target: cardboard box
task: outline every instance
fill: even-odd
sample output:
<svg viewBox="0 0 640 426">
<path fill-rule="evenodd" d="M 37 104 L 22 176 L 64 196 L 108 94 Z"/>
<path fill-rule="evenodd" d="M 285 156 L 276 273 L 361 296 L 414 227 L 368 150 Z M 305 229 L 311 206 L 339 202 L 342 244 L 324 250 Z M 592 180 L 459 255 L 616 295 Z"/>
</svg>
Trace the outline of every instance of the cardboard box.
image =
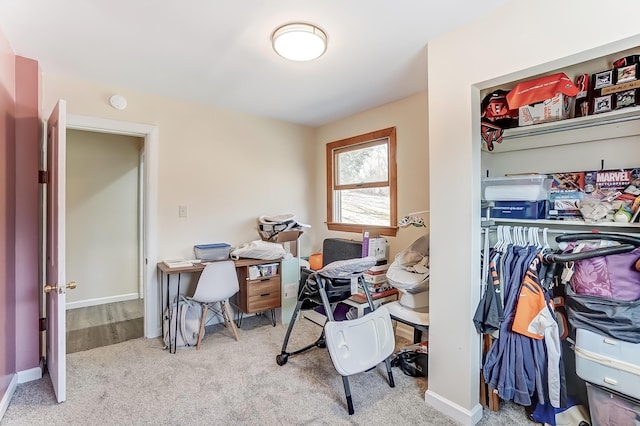
<svg viewBox="0 0 640 426">
<path fill-rule="evenodd" d="M 582 217 L 580 210 L 580 204 L 584 196 L 584 192 L 580 191 L 566 191 L 562 192 L 554 192 L 550 194 L 548 206 L 547 219 L 578 218 Z"/>
<path fill-rule="evenodd" d="M 372 256 L 375 257 L 377 262 L 385 262 L 386 264 L 387 258 L 387 248 L 386 250 L 387 240 L 383 237 L 379 237 L 379 231 L 375 230 L 363 230 L 362 249 L 362 257 Z"/>
<path fill-rule="evenodd" d="M 290 230 L 286 231 L 282 231 L 278 233 L 270 238 L 266 238 L 264 233 L 259 232 L 262 240 L 267 241 L 278 243 L 282 244 L 285 250 L 285 252 L 290 253 L 295 257 L 299 256 L 298 255 L 298 240 L 303 233 L 303 231 L 295 230 Z"/>
<path fill-rule="evenodd" d="M 519 107 L 519 126 L 525 126 L 561 120 L 569 118 L 573 103 L 573 99 L 561 93 L 557 93 L 556 95 L 539 103 Z"/>
</svg>

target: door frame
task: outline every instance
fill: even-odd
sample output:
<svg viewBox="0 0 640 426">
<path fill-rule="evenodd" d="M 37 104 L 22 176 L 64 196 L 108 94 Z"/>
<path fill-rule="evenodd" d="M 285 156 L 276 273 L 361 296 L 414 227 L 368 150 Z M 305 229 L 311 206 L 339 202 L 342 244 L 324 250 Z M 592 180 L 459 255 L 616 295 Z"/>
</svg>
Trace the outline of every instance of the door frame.
<svg viewBox="0 0 640 426">
<path fill-rule="evenodd" d="M 157 126 L 145 124 L 71 114 L 67 114 L 66 128 L 77 130 L 116 134 L 139 137 L 144 140 L 144 144 L 141 158 L 144 158 L 142 185 L 144 189 L 141 202 L 142 210 L 141 218 L 144 225 L 142 229 L 142 253 L 140 269 L 141 270 L 144 301 L 144 336 L 148 338 L 161 336 L 160 310 L 160 294 L 157 277 L 157 221 L 158 157 L 159 143 Z"/>
</svg>

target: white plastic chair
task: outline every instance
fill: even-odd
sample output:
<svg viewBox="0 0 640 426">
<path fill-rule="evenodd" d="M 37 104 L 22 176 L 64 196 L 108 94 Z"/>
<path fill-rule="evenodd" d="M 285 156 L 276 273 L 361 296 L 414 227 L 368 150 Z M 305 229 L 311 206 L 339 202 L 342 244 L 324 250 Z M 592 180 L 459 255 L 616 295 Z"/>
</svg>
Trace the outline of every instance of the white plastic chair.
<svg viewBox="0 0 640 426">
<path fill-rule="evenodd" d="M 221 314 L 226 325 L 230 326 L 236 340 L 239 340 L 237 330 L 228 306 L 229 298 L 236 294 L 239 290 L 239 285 L 235 265 L 233 261 L 220 261 L 207 264 L 202 272 L 191 300 L 199 303 L 202 307 L 202 314 L 198 338 L 196 346 L 196 350 L 200 350 L 200 345 L 204 334 L 207 315 L 209 309 L 216 314 Z M 215 309 L 216 303 L 220 303 L 220 310 Z"/>
</svg>

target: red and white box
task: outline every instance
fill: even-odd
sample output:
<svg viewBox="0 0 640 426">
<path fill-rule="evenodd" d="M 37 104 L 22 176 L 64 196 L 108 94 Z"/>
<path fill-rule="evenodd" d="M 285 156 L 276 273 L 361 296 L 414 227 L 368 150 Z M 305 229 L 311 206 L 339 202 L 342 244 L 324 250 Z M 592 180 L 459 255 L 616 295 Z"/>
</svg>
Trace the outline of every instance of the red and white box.
<svg viewBox="0 0 640 426">
<path fill-rule="evenodd" d="M 518 83 L 506 96 L 509 109 L 519 109 L 519 126 L 525 126 L 570 118 L 574 98 L 581 91 L 563 72 Z"/>
</svg>

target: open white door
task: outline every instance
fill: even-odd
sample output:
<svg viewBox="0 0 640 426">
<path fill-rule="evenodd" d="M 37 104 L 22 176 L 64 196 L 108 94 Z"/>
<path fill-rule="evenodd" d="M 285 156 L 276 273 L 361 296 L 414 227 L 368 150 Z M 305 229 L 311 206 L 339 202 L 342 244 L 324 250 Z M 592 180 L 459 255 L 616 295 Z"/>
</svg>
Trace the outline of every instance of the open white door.
<svg viewBox="0 0 640 426">
<path fill-rule="evenodd" d="M 66 296 L 66 288 L 75 288 L 75 283 L 65 284 L 65 177 L 66 143 L 66 104 L 65 100 L 59 100 L 52 112 L 47 123 L 47 166 L 46 253 L 46 284 L 44 288 L 46 300 L 46 319 L 47 323 L 46 340 L 46 358 L 48 370 L 58 402 L 66 401 L 66 314 L 65 310 Z"/>
</svg>

